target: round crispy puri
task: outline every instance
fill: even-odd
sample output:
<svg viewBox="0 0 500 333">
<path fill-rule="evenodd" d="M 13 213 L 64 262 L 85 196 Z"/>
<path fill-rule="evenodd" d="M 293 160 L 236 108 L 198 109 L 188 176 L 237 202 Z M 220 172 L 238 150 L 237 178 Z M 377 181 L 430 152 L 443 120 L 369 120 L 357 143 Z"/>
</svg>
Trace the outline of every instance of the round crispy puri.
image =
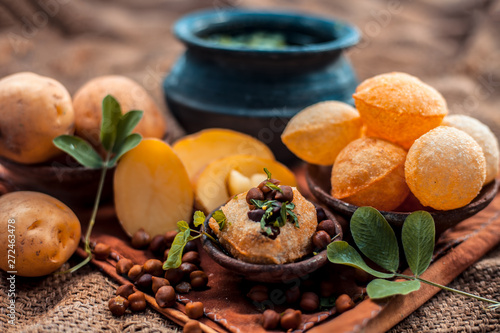
<svg viewBox="0 0 500 333">
<path fill-rule="evenodd" d="M 486 176 L 486 162 L 481 147 L 471 136 L 464 132 L 455 128 L 446 126 L 440 126 L 430 131 L 415 141 L 414 145 L 409 150 L 405 164 L 405 172 L 406 180 L 410 189 L 423 205 L 439 210 L 450 210 L 465 206 L 475 198 L 481 189 Z"/>
<path fill-rule="evenodd" d="M 390 141 L 408 149 L 416 139 L 433 128 L 439 126 L 447 112 L 446 102 L 440 93 L 430 86 L 424 83 L 417 78 L 408 74 L 395 72 L 376 76 L 361 83 L 353 96 L 356 107 L 360 114 L 363 122 L 376 136 Z"/>
<path fill-rule="evenodd" d="M 444 118 L 442 124 L 444 126 L 450 126 L 466 132 L 468 134 L 479 144 L 483 151 L 486 162 L 486 178 L 484 184 L 488 183 L 495 179 L 498 174 L 500 165 L 499 146 L 497 139 L 488 126 L 476 119 L 465 115 L 449 115 Z"/>
<path fill-rule="evenodd" d="M 371 137 L 363 137 L 352 142 L 340 152 L 333 167 L 331 179 L 332 189 L 332 196 L 336 198 L 358 206 L 371 206 L 380 210 L 392 210 L 400 205 L 405 199 L 409 192 L 409 188 L 406 184 L 404 174 L 404 164 L 407 152 L 402 148 L 385 140 Z"/>
<path fill-rule="evenodd" d="M 234 198 L 221 208 L 227 219 L 224 229 L 221 231 L 216 221 L 212 217 L 209 222 L 210 227 L 218 238 L 221 244 L 233 257 L 249 263 L 262 264 L 283 264 L 298 260 L 312 251 L 312 237 L 317 227 L 317 220 L 315 207 L 300 194 L 297 189 L 293 187 L 294 198 L 292 202 L 296 205 L 294 211 L 298 217 L 300 227 L 296 228 L 293 223 L 288 222 L 280 229 L 280 233 L 275 240 L 263 235 L 261 230 L 260 223 L 250 220 L 247 215 L 249 207 L 246 201 L 246 192 Z"/>
<path fill-rule="evenodd" d="M 313 105 L 306 108 L 297 114 L 290 120 L 281 137 L 284 144 L 297 156 L 306 162 L 321 165 L 331 165 L 340 151 L 350 142 L 360 137 L 362 124 L 358 111 L 348 104 L 336 101 L 325 101 Z"/>
</svg>

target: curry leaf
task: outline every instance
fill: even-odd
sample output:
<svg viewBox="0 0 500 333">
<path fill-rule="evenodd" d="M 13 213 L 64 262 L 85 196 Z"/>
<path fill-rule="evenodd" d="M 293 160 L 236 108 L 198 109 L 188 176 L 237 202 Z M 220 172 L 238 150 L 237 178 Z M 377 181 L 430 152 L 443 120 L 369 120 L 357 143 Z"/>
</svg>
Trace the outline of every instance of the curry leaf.
<svg viewBox="0 0 500 333">
<path fill-rule="evenodd" d="M 390 278 L 394 276 L 393 272 L 391 274 L 379 272 L 369 267 L 364 261 L 357 251 L 345 241 L 338 241 L 330 243 L 327 247 L 327 255 L 330 262 L 337 264 L 342 264 L 354 267 L 361 269 L 370 274 L 377 277 L 382 278 Z"/>
<path fill-rule="evenodd" d="M 222 210 L 216 210 L 212 215 L 212 216 L 216 221 L 219 225 L 219 230 L 223 230 L 225 226 L 225 224 L 227 220 L 225 215 Z"/>
<path fill-rule="evenodd" d="M 184 232 L 185 230 L 189 229 L 189 226 L 187 222 L 183 220 L 181 220 L 177 222 L 177 226 L 180 232 Z"/>
<path fill-rule="evenodd" d="M 53 139 L 54 145 L 68 154 L 77 160 L 81 164 L 86 167 L 91 168 L 97 169 L 102 167 L 104 163 L 101 157 L 88 142 L 78 137 L 66 135 L 62 135 Z"/>
<path fill-rule="evenodd" d="M 420 282 L 416 280 L 398 281 L 391 281 L 380 279 L 376 279 L 367 284 L 367 293 L 370 298 L 374 299 L 378 299 L 387 297 L 395 295 L 405 295 L 420 289 Z"/>
<path fill-rule="evenodd" d="M 121 157 L 127 152 L 134 148 L 139 144 L 143 137 L 139 134 L 135 133 L 130 135 L 121 143 L 114 146 L 118 149 L 116 149 L 116 154 L 110 161 L 108 166 L 110 167 L 114 166 Z"/>
<path fill-rule="evenodd" d="M 107 151 L 111 151 L 115 143 L 117 132 L 117 125 L 121 117 L 121 108 L 119 104 L 115 98 L 108 94 L 103 100 L 102 105 L 102 115 L 101 126 L 100 139 L 103 146 Z"/>
<path fill-rule="evenodd" d="M 170 269 L 177 268 L 181 265 L 182 261 L 182 255 L 185 245 L 189 241 L 190 237 L 190 230 L 189 228 L 184 231 L 179 232 L 175 237 L 169 252 L 168 257 L 163 266 L 164 270 Z"/>
<path fill-rule="evenodd" d="M 132 110 L 127 112 L 122 116 L 120 118 L 117 124 L 116 129 L 116 134 L 115 145 L 113 148 L 113 153 L 118 153 L 119 148 L 122 146 L 123 142 L 127 139 L 141 119 L 143 115 L 143 111 L 136 110 Z"/>
<path fill-rule="evenodd" d="M 274 184 L 270 182 L 266 182 L 266 185 L 269 189 L 277 191 L 283 193 L 283 190 L 281 188 Z"/>
<path fill-rule="evenodd" d="M 194 214 L 193 219 L 194 226 L 197 227 L 203 224 L 206 218 L 204 213 L 200 211 L 196 211 Z"/>
<path fill-rule="evenodd" d="M 391 272 L 396 272 L 399 265 L 399 250 L 396 237 L 394 232 L 388 223 L 377 209 L 370 207 L 360 207 L 354 213 L 351 219 L 350 225 L 353 238 L 357 246 L 364 255 L 383 268 Z"/>
<path fill-rule="evenodd" d="M 402 242 L 406 258 L 409 266 L 413 273 L 417 276 L 421 275 L 428 267 L 431 261 L 435 242 L 435 229 L 433 219 L 429 212 L 422 211 L 418 211 L 409 215 L 404 222 L 402 230 Z"/>
<path fill-rule="evenodd" d="M 267 179 L 271 179 L 272 178 L 272 174 L 271 173 L 267 168 L 264 168 L 264 172 L 266 173 L 267 177 Z"/>
</svg>

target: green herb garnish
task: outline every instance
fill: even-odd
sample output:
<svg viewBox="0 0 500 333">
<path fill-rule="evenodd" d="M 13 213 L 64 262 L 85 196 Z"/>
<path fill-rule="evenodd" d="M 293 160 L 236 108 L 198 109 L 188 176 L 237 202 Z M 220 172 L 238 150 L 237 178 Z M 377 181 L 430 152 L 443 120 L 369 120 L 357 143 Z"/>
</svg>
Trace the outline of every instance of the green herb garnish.
<svg viewBox="0 0 500 333">
<path fill-rule="evenodd" d="M 420 289 L 421 283 L 425 283 L 439 288 L 457 293 L 490 303 L 490 308 L 495 309 L 500 308 L 500 302 L 495 301 L 441 285 L 421 278 L 421 274 L 425 272 L 431 263 L 435 242 L 435 231 L 434 220 L 428 212 L 418 211 L 411 214 L 405 220 L 402 230 L 402 243 L 407 262 L 413 275 L 406 275 L 396 272 L 399 265 L 399 249 L 396 237 L 393 230 L 383 216 L 375 209 L 371 207 L 360 207 L 354 212 L 350 223 L 352 236 L 356 245 L 365 256 L 388 272 L 380 272 L 369 267 L 358 252 L 344 240 L 330 243 L 327 248 L 328 258 L 332 263 L 348 265 L 362 270 L 378 278 L 370 282 L 367 287 L 367 295 L 374 300 L 400 294 L 404 295 Z M 397 281 L 387 280 L 395 277 L 405 279 L 405 281 Z"/>
<path fill-rule="evenodd" d="M 76 136 L 64 135 L 56 137 L 53 141 L 54 145 L 71 156 L 83 166 L 94 169 L 101 169 L 101 173 L 95 200 L 85 239 L 85 252 L 89 255 L 81 263 L 63 272 L 59 272 L 58 274 L 72 273 L 87 264 L 92 258 L 92 253 L 90 245 L 90 237 L 95 221 L 107 170 L 115 166 L 119 159 L 127 152 L 138 145 L 142 138 L 140 134 L 132 133 L 132 131 L 142 118 L 143 111 L 133 110 L 122 115 L 122 111 L 120 106 L 116 99 L 109 94 L 102 100 L 102 117 L 100 133 L 100 142 L 106 153 L 104 160 L 88 142 Z"/>
<path fill-rule="evenodd" d="M 164 270 L 178 268 L 182 263 L 182 256 L 185 245 L 190 241 L 198 238 L 204 235 L 213 241 L 217 242 L 212 236 L 205 232 L 201 232 L 190 228 L 187 222 L 182 220 L 177 222 L 179 232 L 174 239 L 166 261 L 164 262 L 163 267 Z M 206 218 L 204 213 L 200 211 L 196 211 L 193 216 L 193 222 L 196 228 L 197 227 L 203 224 Z M 221 230 L 222 230 L 225 224 L 226 220 L 224 213 L 220 210 L 217 210 L 212 216 L 214 217 L 215 213 L 217 213 L 218 218 L 221 222 L 217 221 Z M 191 233 L 198 234 L 192 237 Z"/>
<path fill-rule="evenodd" d="M 272 175 L 270 171 L 266 168 L 263 169 L 267 176 L 267 178 L 269 181 L 272 177 Z"/>
<path fill-rule="evenodd" d="M 219 226 L 219 230 L 223 230 L 225 226 L 227 219 L 225 215 L 222 210 L 216 210 L 212 215 L 213 218 L 215 219 Z"/>
</svg>

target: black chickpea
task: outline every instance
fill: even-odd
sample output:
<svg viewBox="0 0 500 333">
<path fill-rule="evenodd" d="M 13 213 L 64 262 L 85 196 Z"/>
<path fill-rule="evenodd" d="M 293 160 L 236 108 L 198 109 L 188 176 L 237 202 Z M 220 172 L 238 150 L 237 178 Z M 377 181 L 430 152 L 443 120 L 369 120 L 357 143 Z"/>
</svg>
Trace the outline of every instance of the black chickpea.
<svg viewBox="0 0 500 333">
<path fill-rule="evenodd" d="M 352 300 L 350 296 L 346 294 L 341 294 L 337 299 L 335 303 L 336 308 L 338 313 L 342 313 L 351 309 L 355 306 L 355 304 Z"/>
<path fill-rule="evenodd" d="M 330 220 L 324 220 L 320 222 L 317 228 L 318 232 L 320 230 L 327 232 L 330 237 L 334 237 L 337 233 L 336 231 L 336 227 L 334 222 Z"/>
<path fill-rule="evenodd" d="M 131 294 L 135 292 L 133 284 L 129 283 L 128 283 L 118 287 L 116 291 L 116 295 L 119 296 L 126 298 L 128 298 Z"/>
<path fill-rule="evenodd" d="M 176 285 L 175 289 L 178 293 L 185 294 L 186 294 L 190 292 L 192 288 L 190 283 L 185 281 L 183 282 L 182 282 L 177 285 Z"/>
<path fill-rule="evenodd" d="M 132 267 L 134 265 L 132 261 L 129 259 L 123 258 L 119 260 L 116 265 L 116 270 L 117 274 L 122 275 L 126 275 Z"/>
<path fill-rule="evenodd" d="M 128 296 L 128 298 L 130 309 L 135 312 L 139 312 L 144 311 L 147 305 L 146 302 L 144 293 L 138 291 Z"/>
<path fill-rule="evenodd" d="M 109 309 L 114 316 L 122 316 L 125 312 L 129 305 L 129 301 L 123 297 L 121 296 L 118 296 L 111 298 L 108 303 L 108 305 Z"/>
<path fill-rule="evenodd" d="M 164 286 L 160 288 L 159 288 L 156 293 L 155 295 L 155 299 L 158 305 L 163 308 L 173 306 L 175 303 L 176 297 L 174 289 L 172 286 Z"/>
<path fill-rule="evenodd" d="M 302 321 L 302 314 L 300 310 L 287 309 L 284 313 L 280 320 L 281 327 L 285 330 L 293 330 L 297 329 Z"/>
<path fill-rule="evenodd" d="M 134 285 L 141 291 L 149 293 L 152 289 L 152 275 L 146 273 L 142 275 L 135 281 Z"/>
<path fill-rule="evenodd" d="M 131 267 L 128 273 L 128 278 L 133 281 L 135 281 L 141 276 L 144 274 L 143 266 L 141 265 L 135 265 Z"/>
<path fill-rule="evenodd" d="M 100 260 L 102 261 L 107 259 L 110 254 L 111 250 L 110 246 L 106 244 L 102 243 L 97 243 L 94 248 L 93 251 L 95 259 Z"/>
<path fill-rule="evenodd" d="M 154 254 L 157 256 L 163 253 L 165 250 L 167 246 L 164 235 L 156 235 L 151 241 L 149 246 L 149 250 Z"/>
<path fill-rule="evenodd" d="M 139 249 L 147 247 L 150 244 L 151 240 L 151 236 L 142 228 L 135 232 L 132 238 L 131 243 L 132 247 Z"/>
<path fill-rule="evenodd" d="M 174 268 L 176 269 L 169 269 L 165 271 L 165 273 L 164 277 L 173 285 L 180 283 L 184 276 L 184 273 L 178 268 Z"/>
<path fill-rule="evenodd" d="M 247 193 L 246 198 L 246 202 L 250 205 L 252 205 L 253 204 L 251 200 L 264 200 L 264 193 L 258 188 L 251 188 Z"/>
<path fill-rule="evenodd" d="M 261 302 L 266 301 L 269 297 L 268 293 L 269 294 L 267 286 L 261 285 L 257 285 L 253 287 L 252 287 L 248 293 L 247 296 L 248 297 L 252 300 L 256 302 Z"/>
<path fill-rule="evenodd" d="M 202 333 L 202 330 L 199 322 L 195 320 L 189 320 L 185 325 L 183 329 L 183 333 Z"/>
<path fill-rule="evenodd" d="M 202 317 L 204 313 L 204 306 L 202 302 L 193 302 L 186 304 L 185 308 L 187 316 L 192 319 L 197 319 Z"/>
<path fill-rule="evenodd" d="M 156 259 L 150 259 L 145 262 L 143 266 L 144 270 L 145 273 L 150 274 L 154 276 L 162 276 L 164 275 L 163 264 L 160 260 Z"/>
<path fill-rule="evenodd" d="M 190 275 L 190 279 L 192 287 L 195 289 L 201 289 L 206 287 L 208 283 L 208 277 L 206 273 L 200 270 L 196 270 L 198 271 L 193 271 Z"/>
<path fill-rule="evenodd" d="M 280 322 L 280 314 L 273 310 L 269 309 L 268 309 L 264 311 L 263 316 L 263 323 L 262 325 L 264 329 L 268 330 L 272 330 L 278 327 L 278 326 Z"/>
<path fill-rule="evenodd" d="M 200 263 L 200 257 L 198 252 L 194 251 L 188 251 L 190 252 L 186 252 L 182 257 L 182 262 L 187 262 L 191 263 L 195 265 L 199 265 Z"/>
<path fill-rule="evenodd" d="M 304 311 L 309 312 L 315 311 L 319 306 L 319 298 L 317 294 L 312 292 L 304 292 L 302 296 L 300 303 L 300 306 Z"/>
<path fill-rule="evenodd" d="M 312 238 L 312 240 L 313 244 L 316 249 L 322 249 L 326 248 L 331 241 L 331 238 L 326 231 L 322 230 L 318 230 L 320 231 L 315 232 Z"/>
<path fill-rule="evenodd" d="M 168 280 L 164 278 L 152 276 L 152 290 L 155 295 L 158 290 L 158 289 L 164 286 L 169 286 L 170 284 Z"/>
</svg>

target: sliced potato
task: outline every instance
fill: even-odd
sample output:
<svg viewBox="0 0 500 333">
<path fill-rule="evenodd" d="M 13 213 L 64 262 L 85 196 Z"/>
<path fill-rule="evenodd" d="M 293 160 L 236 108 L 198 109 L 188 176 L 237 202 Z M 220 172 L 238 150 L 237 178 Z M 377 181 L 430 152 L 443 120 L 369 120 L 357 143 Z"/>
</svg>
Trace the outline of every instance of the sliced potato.
<svg viewBox="0 0 500 333">
<path fill-rule="evenodd" d="M 184 164 L 191 180 L 194 184 L 196 175 L 207 166 L 211 162 L 221 158 L 233 155 L 251 155 L 274 160 L 274 156 L 271 150 L 262 142 L 246 134 L 226 129 L 213 128 L 204 130 L 184 137 L 174 143 L 173 148 L 176 152 Z"/>
<path fill-rule="evenodd" d="M 193 193 L 190 181 L 186 171 L 180 159 L 168 144 L 158 139 L 144 139 L 138 146 L 124 155 L 116 169 L 114 177 L 114 194 L 116 213 L 124 229 L 129 235 L 133 235 L 138 229 L 142 228 L 152 236 L 175 230 L 177 221 L 182 220 L 190 221 L 193 205 Z"/>
<path fill-rule="evenodd" d="M 296 180 L 294 174 L 284 165 L 274 160 L 254 156 L 244 155 L 235 155 L 223 158 L 212 162 L 202 171 L 197 178 L 195 185 L 195 196 L 197 205 L 207 213 L 227 202 L 230 197 L 229 186 L 231 171 L 235 170 L 240 174 L 238 179 L 242 179 L 240 175 L 250 179 L 257 174 L 262 174 L 263 168 L 267 168 L 271 172 L 274 179 L 280 180 L 282 185 L 296 186 Z M 237 181 L 233 173 L 232 183 Z M 236 189 L 236 183 L 231 186 Z M 248 182 L 250 187 L 255 186 Z M 249 188 L 244 189 L 246 192 Z"/>
</svg>

